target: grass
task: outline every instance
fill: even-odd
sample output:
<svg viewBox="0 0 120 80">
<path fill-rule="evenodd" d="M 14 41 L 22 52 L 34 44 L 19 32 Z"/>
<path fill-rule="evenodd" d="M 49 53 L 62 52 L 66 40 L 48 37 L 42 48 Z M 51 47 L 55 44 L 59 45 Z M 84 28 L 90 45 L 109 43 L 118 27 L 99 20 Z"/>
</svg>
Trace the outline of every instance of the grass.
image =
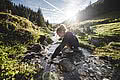
<svg viewBox="0 0 120 80">
<path fill-rule="evenodd" d="M 115 46 L 115 44 L 118 45 L 120 44 L 120 37 L 119 39 L 120 31 L 120 22 L 115 23 L 103 24 L 102 24 L 95 26 L 96 28 L 96 32 L 95 30 L 96 34 L 95 34 L 98 38 L 102 38 L 103 42 L 104 42 L 104 46 L 100 47 L 97 47 L 94 52 L 94 54 L 104 56 L 102 55 L 106 56 L 110 56 L 114 58 L 115 59 L 120 59 L 120 54 L 119 50 L 120 50 L 118 46 Z M 117 48 L 119 49 L 114 49 Z"/>
<path fill-rule="evenodd" d="M 120 34 L 120 22 L 116 22 L 118 23 L 112 23 L 99 25 L 95 26 L 96 27 L 96 31 L 95 32 L 100 35 L 107 36 L 107 35 L 111 36 L 119 34 L 118 35 Z"/>
<path fill-rule="evenodd" d="M 74 24 L 72 25 L 76 27 L 76 30 L 73 26 L 72 28 L 74 32 L 78 32 L 77 35 L 79 35 L 79 40 L 80 44 L 84 45 L 85 49 L 86 48 L 85 46 L 89 47 L 93 50 L 93 54 L 95 55 L 102 56 L 109 56 L 113 58 L 114 59 L 120 59 L 120 51 L 119 53 L 120 47 L 120 16 L 119 14 L 120 12 L 110 12 L 112 13 L 105 14 L 96 18 L 95 18 L 92 20 L 87 20 L 74 25 Z M 86 31 L 81 32 L 81 31 L 83 28 L 86 29 Z M 97 41 L 97 42 L 93 44 L 94 43 L 90 41 L 92 40 L 93 42 L 93 40 Z M 88 26 L 89 27 L 91 28 L 87 30 Z"/>
<path fill-rule="evenodd" d="M 17 45 L 10 47 L 11 46 L 6 46 L 0 45 L 0 71 L 1 69 L 0 75 L 0 79 L 4 79 L 9 80 L 10 79 L 14 79 L 15 75 L 19 74 L 23 74 L 24 76 L 22 77 L 29 75 L 33 76 L 31 74 L 31 73 L 35 73 L 35 69 L 36 71 L 35 66 L 36 65 L 24 63 L 19 62 L 21 61 L 20 57 L 21 57 L 25 54 L 23 54 L 26 50 L 26 46 L 24 45 Z"/>
<path fill-rule="evenodd" d="M 37 42 L 37 41 L 40 37 L 40 35 L 43 35 L 48 34 L 47 30 L 42 29 L 37 26 L 36 26 L 31 22 L 25 18 L 7 13 L 0 12 L 0 80 L 13 80 L 17 77 L 15 76 L 23 77 L 23 78 L 29 80 L 27 79 L 32 79 L 34 74 L 36 74 L 36 71 L 38 71 L 35 66 L 36 66 L 35 64 L 21 63 L 22 57 L 26 54 L 24 54 L 27 50 L 28 45 L 32 43 L 33 44 Z M 24 79 L 20 79 L 22 80 Z"/>
</svg>

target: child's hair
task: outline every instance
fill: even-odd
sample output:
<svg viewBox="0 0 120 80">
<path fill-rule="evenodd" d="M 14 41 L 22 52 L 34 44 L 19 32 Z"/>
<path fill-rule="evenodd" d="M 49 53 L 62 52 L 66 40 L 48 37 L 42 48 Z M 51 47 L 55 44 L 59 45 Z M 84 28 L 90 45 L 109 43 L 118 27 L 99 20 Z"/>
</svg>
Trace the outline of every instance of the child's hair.
<svg viewBox="0 0 120 80">
<path fill-rule="evenodd" d="M 57 33 L 60 32 L 65 32 L 66 30 L 65 25 L 61 24 L 60 25 L 57 29 L 56 31 Z"/>
</svg>

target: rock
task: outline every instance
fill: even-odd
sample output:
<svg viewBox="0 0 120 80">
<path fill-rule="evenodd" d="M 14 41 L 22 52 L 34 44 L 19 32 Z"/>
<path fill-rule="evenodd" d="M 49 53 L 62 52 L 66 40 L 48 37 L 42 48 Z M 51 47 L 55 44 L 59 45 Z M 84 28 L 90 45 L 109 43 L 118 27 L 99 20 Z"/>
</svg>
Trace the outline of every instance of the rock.
<svg viewBox="0 0 120 80">
<path fill-rule="evenodd" d="M 40 39 L 39 37 L 38 42 L 39 42 L 44 45 L 47 46 L 49 46 L 47 45 L 53 43 L 52 39 L 48 36 L 42 35 L 40 35 Z"/>
<path fill-rule="evenodd" d="M 58 75 L 57 76 L 55 72 L 48 72 L 44 73 L 44 75 L 42 76 L 42 80 L 59 80 Z"/>
<path fill-rule="evenodd" d="M 27 48 L 28 52 L 25 53 L 32 52 L 39 52 L 43 50 L 44 50 L 44 46 L 41 46 L 43 45 L 36 43 L 38 44 L 32 44 Z"/>
<path fill-rule="evenodd" d="M 97 38 L 93 37 L 89 39 L 90 44 L 95 45 L 97 47 L 101 46 L 102 41 L 103 43 L 102 39 Z"/>
<path fill-rule="evenodd" d="M 48 36 L 47 35 L 46 42 L 49 44 L 53 43 L 53 40 Z"/>
<path fill-rule="evenodd" d="M 110 62 L 105 62 L 102 60 L 98 58 L 100 57 L 94 56 L 90 56 L 82 58 L 84 57 L 79 53 L 78 53 L 72 52 L 74 53 L 69 53 L 65 55 L 62 55 L 66 58 L 62 60 L 61 59 L 60 65 L 62 65 L 62 70 L 61 70 L 63 75 L 61 76 L 65 78 L 62 80 L 101 80 L 105 78 L 110 77 L 107 79 L 111 79 L 112 73 L 111 75 L 112 71 L 112 68 L 110 64 L 108 63 Z"/>
<path fill-rule="evenodd" d="M 43 55 L 39 53 L 31 52 L 29 53 L 27 53 L 24 57 L 22 61 L 23 62 L 28 62 L 29 60 L 29 63 L 32 59 L 36 58 L 40 58 L 44 56 Z"/>
<path fill-rule="evenodd" d="M 115 67 L 112 74 L 112 79 L 110 80 L 120 80 L 120 63 L 119 66 Z"/>
<path fill-rule="evenodd" d="M 59 62 L 60 66 L 59 67 L 61 71 L 65 72 L 69 72 L 74 70 L 75 68 L 75 66 L 71 63 L 69 59 L 65 58 L 63 59 Z"/>
<path fill-rule="evenodd" d="M 40 39 L 39 37 L 38 42 L 41 42 L 39 43 L 43 44 L 46 38 L 46 36 L 44 35 L 40 35 Z"/>
</svg>

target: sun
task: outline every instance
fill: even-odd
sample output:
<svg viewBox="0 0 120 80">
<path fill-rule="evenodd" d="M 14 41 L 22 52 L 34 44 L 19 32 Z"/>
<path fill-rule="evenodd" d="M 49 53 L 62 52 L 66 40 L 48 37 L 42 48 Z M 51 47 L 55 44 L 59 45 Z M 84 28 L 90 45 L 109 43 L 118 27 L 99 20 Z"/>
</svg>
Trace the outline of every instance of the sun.
<svg viewBox="0 0 120 80">
<path fill-rule="evenodd" d="M 65 13 L 65 19 L 72 19 L 73 21 L 77 19 L 76 18 L 77 11 L 71 10 L 66 10 Z"/>
</svg>

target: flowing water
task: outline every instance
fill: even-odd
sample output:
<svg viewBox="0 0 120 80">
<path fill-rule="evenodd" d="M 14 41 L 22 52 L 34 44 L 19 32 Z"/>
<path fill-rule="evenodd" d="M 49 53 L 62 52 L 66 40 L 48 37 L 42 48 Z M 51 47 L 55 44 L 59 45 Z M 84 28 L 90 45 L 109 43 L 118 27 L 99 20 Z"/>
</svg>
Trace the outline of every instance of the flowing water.
<svg viewBox="0 0 120 80">
<path fill-rule="evenodd" d="M 57 39 L 59 39 L 55 33 L 53 34 L 56 35 L 51 37 L 51 38 L 54 42 L 48 46 L 47 45 L 48 53 L 49 54 L 50 54 L 54 53 L 55 49 L 60 45 L 59 43 L 61 42 Z M 80 51 L 81 49 L 83 53 L 86 57 L 89 56 L 90 56 L 90 51 L 89 53 L 86 49 L 82 48 L 79 48 Z"/>
<path fill-rule="evenodd" d="M 38 69 L 38 70 L 42 68 L 43 69 L 42 78 L 35 79 L 38 80 L 111 80 L 112 70 L 113 70 L 110 63 L 108 62 L 110 61 L 105 61 L 100 59 L 98 56 L 94 56 L 88 51 L 86 50 L 88 49 L 80 48 L 80 49 L 85 56 L 86 57 L 81 57 L 81 52 L 79 53 L 73 52 L 75 53 L 70 54 L 65 58 L 61 59 L 61 57 L 59 56 L 55 59 L 55 63 L 49 64 L 48 63 L 50 59 L 56 48 L 60 45 L 60 41 L 58 40 L 59 38 L 55 35 L 51 37 L 54 42 L 46 47 L 45 48 L 43 51 L 37 52 L 32 51 L 27 53 L 26 56 L 25 56 L 23 61 L 33 64 L 36 64 Z M 62 68 L 58 66 L 58 65 L 62 65 Z M 40 56 L 41 53 L 44 56 Z M 40 71 L 39 73 L 41 73 Z M 41 78 L 41 75 L 40 76 Z"/>
<path fill-rule="evenodd" d="M 47 61 L 45 65 L 44 68 L 43 80 L 110 80 L 110 77 L 108 77 L 112 74 L 110 74 L 112 70 L 111 66 L 110 68 L 111 65 L 109 65 L 109 62 L 103 62 L 105 61 L 98 59 L 100 58 L 96 56 L 92 56 L 86 49 L 82 48 L 79 49 L 83 52 L 83 53 L 85 56 L 84 60 L 83 58 L 79 63 L 78 62 L 76 66 L 73 67 L 75 67 L 73 71 L 69 72 L 62 72 L 62 76 L 60 76 L 60 73 L 56 70 L 58 70 L 56 66 L 56 65 L 52 64 L 48 64 L 47 62 L 49 61 L 46 60 Z M 54 42 L 55 43 L 53 43 L 48 46 L 47 47 L 48 53 L 47 51 L 46 57 L 48 57 L 48 60 L 49 60 L 51 56 L 54 52 L 57 47 L 59 46 L 59 42 L 57 37 L 55 36 L 57 35 L 51 37 Z M 69 64 L 69 61 L 67 62 L 68 59 L 63 62 L 64 64 L 65 62 L 64 66 L 65 65 Z M 68 65 L 67 67 L 71 66 L 72 65 Z M 46 77 L 46 75 L 48 76 L 49 74 L 49 77 Z M 67 63 L 65 63 L 66 61 Z"/>
<path fill-rule="evenodd" d="M 68 54 L 63 52 L 62 54 L 66 54 L 68 56 L 65 56 L 66 58 L 61 58 L 61 56 L 57 56 L 57 58 L 55 58 L 54 63 L 50 64 L 49 63 L 51 57 L 55 50 L 60 44 L 59 38 L 55 35 L 51 37 L 54 42 L 46 47 L 45 48 L 43 51 L 37 52 L 32 51 L 27 53 L 23 61 L 33 64 L 34 64 L 38 65 L 35 67 L 38 68 L 39 71 L 42 67 L 43 73 L 39 72 L 38 74 L 41 73 L 41 75 L 35 80 L 111 80 L 112 70 L 112 68 L 109 62 L 108 61 L 100 60 L 98 56 L 94 56 L 90 54 L 90 52 L 83 48 L 80 48 L 81 52 L 74 52 L 70 53 L 70 51 Z M 82 53 L 86 56 L 82 57 L 81 57 L 81 53 Z M 42 54 L 42 56 L 39 55 Z M 64 57 L 64 55 L 62 55 L 63 57 Z"/>
</svg>

